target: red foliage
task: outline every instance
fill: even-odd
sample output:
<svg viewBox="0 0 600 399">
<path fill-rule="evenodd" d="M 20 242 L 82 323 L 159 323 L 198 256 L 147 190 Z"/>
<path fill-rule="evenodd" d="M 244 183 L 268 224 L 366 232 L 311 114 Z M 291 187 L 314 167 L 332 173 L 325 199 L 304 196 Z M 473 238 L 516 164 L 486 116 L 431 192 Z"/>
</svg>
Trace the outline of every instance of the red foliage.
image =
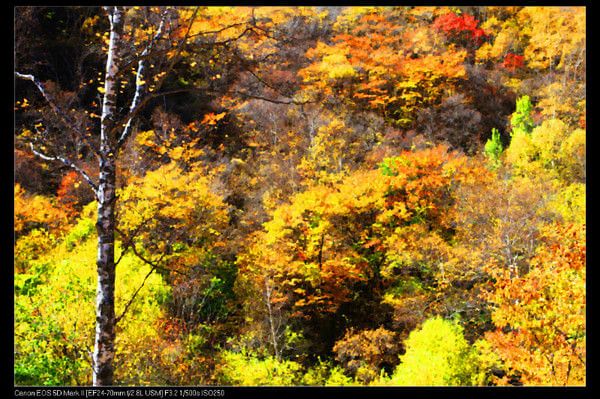
<svg viewBox="0 0 600 399">
<path fill-rule="evenodd" d="M 505 57 L 502 66 L 507 69 L 511 71 L 514 71 L 523 67 L 524 65 L 524 56 L 511 53 L 508 53 Z"/>
<path fill-rule="evenodd" d="M 469 14 L 458 15 L 451 12 L 436 18 L 433 24 L 434 29 L 444 32 L 447 35 L 453 38 L 458 38 L 462 37 L 466 34 L 467 38 L 473 40 L 479 44 L 486 36 L 485 31 L 478 27 L 479 21 Z"/>
<path fill-rule="evenodd" d="M 64 205 L 69 213 L 75 214 L 95 198 L 92 191 L 77 172 L 73 171 L 70 171 L 64 175 L 57 191 L 57 197 L 60 203 Z"/>
</svg>

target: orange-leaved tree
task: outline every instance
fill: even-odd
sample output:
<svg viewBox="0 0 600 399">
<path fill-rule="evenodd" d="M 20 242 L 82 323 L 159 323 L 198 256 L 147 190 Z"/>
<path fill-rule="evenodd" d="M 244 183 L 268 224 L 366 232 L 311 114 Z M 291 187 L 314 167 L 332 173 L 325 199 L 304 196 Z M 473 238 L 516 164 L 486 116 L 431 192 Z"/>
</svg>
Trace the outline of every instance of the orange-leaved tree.
<svg viewBox="0 0 600 399">
<path fill-rule="evenodd" d="M 262 295 L 271 344 L 277 355 L 280 348 L 277 318 L 283 315 L 304 320 L 308 322 L 330 318 L 344 312 L 348 315 L 363 302 L 380 303 L 386 290 L 415 278 L 425 286 L 438 284 L 438 262 L 448 260 L 444 249 L 452 235 L 452 216 L 453 192 L 462 180 L 476 178 L 465 156 L 447 152 L 447 148 L 439 146 L 416 152 L 404 152 L 400 157 L 387 159 L 378 170 L 356 171 L 337 183 L 316 185 L 292 197 L 290 202 L 277 208 L 262 230 L 253 235 L 247 249 L 239 258 L 241 284 L 254 287 L 254 295 Z M 354 318 L 368 318 L 375 315 L 353 315 Z"/>
<path fill-rule="evenodd" d="M 444 46 L 441 34 L 432 24 L 432 17 L 444 11 L 432 8 L 429 17 L 401 8 L 376 8 L 366 10 L 354 18 L 350 23 L 341 25 L 331 44 L 320 42 L 306 54 L 314 62 L 299 72 L 305 81 L 307 95 L 320 97 L 327 102 L 339 96 L 344 104 L 378 112 L 391 122 L 403 127 L 411 124 L 418 108 L 434 105 L 454 90 L 456 85 L 465 75 L 464 63 L 467 51 L 454 45 Z M 337 19 L 343 20 L 344 14 Z"/>
<path fill-rule="evenodd" d="M 486 334 L 486 338 L 493 346 L 511 373 L 520 376 L 521 382 L 527 385 L 586 385 L 586 261 L 585 224 L 563 225 L 559 223 L 551 223 L 543 231 L 543 240 L 535 256 L 530 262 L 531 267 L 528 273 L 515 279 L 507 270 L 496 272 L 494 289 L 489 298 L 494 305 L 492 317 L 497 329 Z M 500 383 L 508 382 L 505 377 Z"/>
</svg>

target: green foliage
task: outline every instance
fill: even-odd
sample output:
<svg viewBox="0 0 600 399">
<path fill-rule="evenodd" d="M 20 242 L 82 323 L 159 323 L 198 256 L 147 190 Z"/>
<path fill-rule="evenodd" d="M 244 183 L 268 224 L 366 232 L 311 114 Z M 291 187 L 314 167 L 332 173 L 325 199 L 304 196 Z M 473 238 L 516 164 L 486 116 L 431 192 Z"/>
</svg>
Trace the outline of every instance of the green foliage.
<svg viewBox="0 0 600 399">
<path fill-rule="evenodd" d="M 449 321 L 439 317 L 427 319 L 418 330 L 413 331 L 405 342 L 406 348 L 406 353 L 400 357 L 401 362 L 389 379 L 383 378 L 381 382 L 387 385 L 416 386 L 479 385 L 482 381 L 482 375 L 480 371 L 476 353 L 463 336 L 463 329 L 455 322 Z"/>
<path fill-rule="evenodd" d="M 394 169 L 394 163 L 398 162 L 398 158 L 386 158 L 378 165 L 381 172 L 384 176 L 395 176 L 398 174 L 397 173 Z"/>
<path fill-rule="evenodd" d="M 199 297 L 202 298 L 194 307 L 199 320 L 207 320 L 216 321 L 223 320 L 227 317 L 231 310 L 231 302 L 235 296 L 233 289 L 237 274 L 237 266 L 232 262 L 224 261 L 216 254 L 211 251 L 205 254 L 197 268 L 201 269 L 204 273 L 201 279 L 203 287 Z"/>
<path fill-rule="evenodd" d="M 94 335 L 96 275 L 95 267 L 96 247 L 95 235 L 83 238 L 77 246 L 69 245 L 73 242 L 66 239 L 36 259 L 24 260 L 26 273 L 15 273 L 15 383 L 19 385 L 83 385 L 91 383 L 90 358 L 88 352 L 92 350 Z M 116 381 L 121 383 L 140 384 L 153 382 L 151 360 L 154 349 L 151 344 L 159 332 L 153 326 L 162 313 L 161 305 L 168 292 L 160 276 L 154 273 L 148 279 L 118 326 L 117 350 L 119 354 Z M 117 268 L 116 307 L 117 316 L 123 312 L 125 304 L 138 288 L 149 271 L 149 267 L 131 255 L 126 255 Z M 66 237 L 84 237 L 80 233 L 88 224 L 83 217 Z"/>
<path fill-rule="evenodd" d="M 491 162 L 493 167 L 497 167 L 499 164 L 500 157 L 503 151 L 503 147 L 500 139 L 500 135 L 497 129 L 493 127 L 492 132 L 492 136 L 486 143 L 484 149 L 485 154 Z"/>
<path fill-rule="evenodd" d="M 529 134 L 533 129 L 534 125 L 533 120 L 531 114 L 533 108 L 530 100 L 529 96 L 523 96 L 516 100 L 516 110 L 512 115 L 510 121 L 512 128 L 511 136 L 521 133 Z"/>
<path fill-rule="evenodd" d="M 83 241 L 89 237 L 93 233 L 95 233 L 95 221 L 90 218 L 82 218 L 70 231 L 65 238 L 65 243 L 68 250 L 72 250 L 75 246 Z"/>
</svg>

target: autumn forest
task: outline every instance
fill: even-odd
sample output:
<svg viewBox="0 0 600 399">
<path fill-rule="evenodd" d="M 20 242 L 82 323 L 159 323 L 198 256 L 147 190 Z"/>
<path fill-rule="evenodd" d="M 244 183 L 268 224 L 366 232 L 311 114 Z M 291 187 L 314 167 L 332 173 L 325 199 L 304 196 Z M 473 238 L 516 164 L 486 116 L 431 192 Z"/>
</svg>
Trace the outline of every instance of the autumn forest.
<svg viewBox="0 0 600 399">
<path fill-rule="evenodd" d="M 52 7 L 15 7 L 14 143 L 14 385 L 243 386 L 586 386 L 586 7 L 407 7 L 207 7 L 169 6 Z"/>
</svg>

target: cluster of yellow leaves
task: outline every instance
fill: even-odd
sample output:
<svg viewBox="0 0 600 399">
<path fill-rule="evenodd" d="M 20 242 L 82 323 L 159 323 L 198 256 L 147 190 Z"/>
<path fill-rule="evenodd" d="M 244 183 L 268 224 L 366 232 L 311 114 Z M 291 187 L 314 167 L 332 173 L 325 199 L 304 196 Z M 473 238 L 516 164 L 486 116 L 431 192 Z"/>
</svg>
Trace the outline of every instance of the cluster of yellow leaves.
<svg viewBox="0 0 600 399">
<path fill-rule="evenodd" d="M 577 54 L 585 52 L 586 24 L 586 14 L 585 7 L 524 7 L 518 14 L 519 23 L 523 28 L 520 34 L 529 37 L 528 44 L 524 52 L 526 60 L 531 68 L 538 68 L 543 69 L 552 67 L 562 69 L 572 62 Z"/>
<path fill-rule="evenodd" d="M 273 357 L 258 358 L 256 355 L 226 351 L 222 356 L 222 363 L 219 368 L 219 372 L 223 380 L 228 384 L 246 386 L 264 386 L 268 385 L 283 386 L 296 385 L 301 374 L 298 372 L 303 368 L 300 364 L 296 362 L 288 360 L 279 360 Z"/>
<path fill-rule="evenodd" d="M 517 174 L 531 176 L 542 176 L 547 175 L 568 182 L 580 182 L 585 181 L 586 158 L 585 153 L 586 144 L 585 131 L 581 129 L 570 130 L 565 123 L 557 119 L 549 119 L 533 129 L 531 133 L 516 131 L 506 152 L 506 160 L 514 169 Z"/>
<path fill-rule="evenodd" d="M 205 114 L 201 123 L 213 126 L 217 124 L 220 120 L 224 118 L 227 113 L 223 111 L 223 113 L 216 114 L 212 113 Z"/>
<path fill-rule="evenodd" d="M 59 241 L 36 259 L 27 261 L 26 271 L 15 274 L 15 325 L 16 363 L 19 368 L 28 369 L 30 381 L 38 385 L 67 385 L 91 383 L 91 371 L 89 363 L 89 351 L 93 348 L 95 316 L 94 303 L 97 275 L 94 265 L 97 252 L 93 212 L 87 209 L 84 216 L 71 231 L 69 235 L 82 227 L 87 230 L 87 235 L 73 249 L 68 240 Z M 158 274 L 153 274 L 147 280 L 117 328 L 117 381 L 133 384 L 151 383 L 153 379 L 152 365 L 148 362 L 154 349 L 150 344 L 157 335 L 152 323 L 162 314 L 160 305 L 169 291 Z M 124 310 L 126 304 L 139 287 L 150 268 L 130 254 L 123 258 L 116 271 L 116 312 L 119 316 Z"/>
<path fill-rule="evenodd" d="M 493 61 L 497 62 L 502 60 L 509 52 L 516 53 L 522 50 L 524 40 L 520 34 L 520 28 L 514 19 L 500 20 L 492 14 L 481 26 L 488 34 L 493 36 L 493 40 L 485 43 L 476 51 L 476 61 L 479 62 Z"/>
<path fill-rule="evenodd" d="M 335 311 L 341 304 L 350 300 L 354 285 L 375 277 L 376 272 L 367 254 L 385 253 L 387 261 L 381 268 L 396 267 L 419 262 L 423 245 L 434 250 L 443 240 L 427 230 L 429 225 L 437 230 L 449 225 L 448 215 L 453 187 L 459 182 L 470 177 L 473 173 L 463 157 L 447 153 L 443 146 L 414 153 L 408 152 L 389 163 L 389 173 L 385 174 L 380 170 L 357 171 L 335 184 L 317 185 L 291 198 L 290 202 L 275 209 L 271 220 L 264 224 L 264 231 L 255 233 L 247 251 L 237 259 L 242 272 L 254 277 L 259 288 L 266 280 L 276 282 L 278 301 L 286 301 L 301 313 L 317 309 L 328 312 Z M 412 249 L 406 259 L 409 245 Z"/>
<path fill-rule="evenodd" d="M 315 136 L 308 150 L 308 154 L 303 157 L 298 168 L 304 177 L 316 182 L 336 181 L 348 171 L 347 161 L 358 153 L 357 143 L 352 143 L 352 129 L 346 126 L 343 120 L 333 117 L 329 123 L 318 128 Z"/>
<path fill-rule="evenodd" d="M 405 342 L 406 348 L 406 353 L 400 357 L 401 363 L 394 371 L 390 378 L 380 378 L 373 385 L 412 386 L 459 386 L 482 385 L 485 379 L 485 364 L 479 358 L 478 347 L 469 345 L 463 334 L 463 328 L 455 322 L 438 317 L 434 317 L 427 320 L 417 329 L 413 330 Z"/>
<path fill-rule="evenodd" d="M 538 106 L 541 110 L 541 114 L 545 117 L 551 119 L 558 119 L 562 120 L 570 126 L 574 126 L 585 127 L 586 103 L 585 99 L 575 93 L 585 93 L 585 81 L 576 78 L 574 81 L 566 82 L 552 82 L 540 89 Z"/>
<path fill-rule="evenodd" d="M 529 67 L 542 70 L 550 68 L 561 70 L 574 66 L 577 61 L 582 62 L 585 50 L 586 16 L 584 7 L 523 7 L 519 9 L 514 7 L 501 9 L 488 8 L 490 16 L 482 25 L 483 29 L 493 36 L 493 40 L 482 45 L 477 52 L 477 61 L 499 60 L 509 52 L 523 53 Z"/>
<path fill-rule="evenodd" d="M 135 232 L 138 239 L 146 244 L 146 248 L 160 253 L 166 251 L 167 247 L 177 242 L 184 242 L 189 245 L 194 244 L 214 243 L 228 220 L 227 208 L 219 196 L 213 192 L 213 176 L 199 164 L 193 164 L 188 171 L 180 168 L 174 161 L 131 182 L 120 193 L 119 228 L 131 234 Z"/>
<path fill-rule="evenodd" d="M 560 118 L 571 126 L 576 126 L 585 116 L 586 26 L 586 13 L 584 7 L 515 7 L 511 8 L 488 8 L 489 17 L 482 26 L 489 34 L 490 40 L 482 45 L 476 52 L 476 62 L 497 65 L 509 54 L 522 54 L 527 70 L 520 74 L 505 76 L 505 84 L 517 91 L 521 90 L 523 79 L 527 76 L 527 72 L 537 74 L 550 72 L 560 74 L 560 79 L 555 79 L 549 83 L 544 82 L 536 94 L 539 99 L 538 105 L 542 115 L 555 119 Z"/>
<path fill-rule="evenodd" d="M 166 158 L 183 166 L 190 165 L 199 159 L 204 153 L 202 149 L 198 148 L 199 138 L 187 140 L 181 136 L 176 134 L 174 130 L 170 131 L 165 138 L 157 134 L 152 130 L 139 132 L 136 137 L 136 143 L 143 151 L 151 153 L 153 156 L 164 159 Z M 196 124 L 191 124 L 188 128 L 193 131 L 194 129 L 198 130 Z M 212 123 L 207 124 L 212 125 Z"/>
</svg>

